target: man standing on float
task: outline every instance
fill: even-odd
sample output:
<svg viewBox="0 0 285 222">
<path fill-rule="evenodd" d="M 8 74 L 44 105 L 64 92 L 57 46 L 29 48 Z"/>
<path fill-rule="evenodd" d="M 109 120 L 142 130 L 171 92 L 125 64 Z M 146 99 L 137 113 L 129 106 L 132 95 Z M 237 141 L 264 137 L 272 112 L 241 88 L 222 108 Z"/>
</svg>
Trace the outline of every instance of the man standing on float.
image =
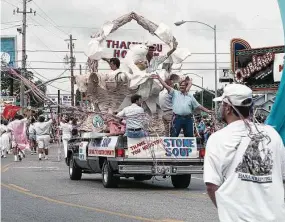
<svg viewBox="0 0 285 222">
<path fill-rule="evenodd" d="M 171 137 L 178 137 L 182 128 L 185 137 L 193 137 L 193 111 L 198 108 L 203 111 L 209 113 L 211 113 L 211 111 L 204 107 L 199 104 L 196 100 L 193 95 L 188 93 L 187 88 L 188 83 L 185 79 L 179 83 L 180 89 L 181 90 L 176 90 L 174 89 L 163 81 L 159 75 L 152 75 L 153 80 L 154 79 L 158 79 L 159 81 L 167 90 L 172 97 L 173 115 L 173 125 L 171 131 Z"/>
</svg>

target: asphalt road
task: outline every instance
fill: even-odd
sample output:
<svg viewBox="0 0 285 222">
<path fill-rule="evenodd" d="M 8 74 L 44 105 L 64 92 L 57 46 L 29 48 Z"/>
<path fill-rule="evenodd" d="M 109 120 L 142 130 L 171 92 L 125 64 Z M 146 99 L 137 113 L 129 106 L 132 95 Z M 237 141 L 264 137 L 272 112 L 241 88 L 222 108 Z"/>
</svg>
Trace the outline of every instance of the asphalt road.
<svg viewBox="0 0 285 222">
<path fill-rule="evenodd" d="M 1 221 L 6 222 L 12 222 L 19 221 L 23 222 L 38 221 L 42 222 L 65 221 L 84 221 L 101 222 L 140 221 L 173 222 L 188 221 L 195 222 L 218 221 L 217 212 L 207 196 L 201 175 L 193 175 L 191 185 L 186 190 L 177 190 L 173 188 L 170 179 L 166 179 L 158 178 L 154 180 L 146 182 L 137 182 L 131 179 L 123 179 L 119 187 L 115 189 L 108 189 L 104 188 L 101 182 L 101 175 L 83 175 L 82 180 L 78 181 L 70 181 L 68 173 L 68 168 L 63 161 L 57 163 L 56 148 L 53 148 L 49 160 L 38 161 L 37 156 L 28 155 L 22 162 L 13 162 L 13 157 L 10 155 L 1 161 L 1 173 L 2 177 L 1 190 L 1 201 L 2 205 L 1 214 Z"/>
</svg>

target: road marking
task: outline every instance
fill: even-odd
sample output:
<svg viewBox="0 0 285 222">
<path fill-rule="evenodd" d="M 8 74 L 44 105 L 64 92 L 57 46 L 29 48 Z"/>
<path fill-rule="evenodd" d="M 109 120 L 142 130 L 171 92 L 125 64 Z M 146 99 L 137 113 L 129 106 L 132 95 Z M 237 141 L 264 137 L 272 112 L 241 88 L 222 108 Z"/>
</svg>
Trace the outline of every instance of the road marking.
<svg viewBox="0 0 285 222">
<path fill-rule="evenodd" d="M 186 196 L 190 197 L 207 198 L 209 198 L 205 196 L 204 193 L 195 193 L 187 192 L 187 193 L 180 191 L 172 191 L 167 193 L 174 195 L 182 197 L 180 196 L 183 195 L 183 197 L 188 197 Z M 188 198 L 186 199 L 191 199 L 189 198 Z"/>
<path fill-rule="evenodd" d="M 10 168 L 8 167 L 6 168 L 5 168 L 0 172 L 5 172 Z"/>
<path fill-rule="evenodd" d="M 66 202 L 59 200 L 53 199 L 48 197 L 42 196 L 29 192 L 25 189 L 12 184 L 14 186 L 11 186 L 11 184 L 7 185 L 8 184 L 1 183 L 1 186 L 5 187 L 11 190 L 13 190 L 26 195 L 34 197 L 40 199 L 46 200 L 46 201 L 55 203 L 68 206 L 80 208 L 93 211 L 99 212 L 112 215 L 119 216 L 124 218 L 128 218 L 142 221 L 153 222 L 184 222 L 180 220 L 168 219 L 154 219 L 146 218 L 138 216 L 130 215 L 113 211 L 106 210 L 92 207 L 82 205 Z"/>
<path fill-rule="evenodd" d="M 43 167 L 29 166 L 30 167 L 26 166 L 21 166 L 23 167 L 12 167 L 15 169 L 54 169 L 58 170 L 60 168 L 56 167 Z"/>
<path fill-rule="evenodd" d="M 9 186 L 11 186 L 15 188 L 16 189 L 18 189 L 24 192 L 28 192 L 30 191 L 22 187 L 18 186 L 14 184 L 9 184 Z"/>
<path fill-rule="evenodd" d="M 9 168 L 9 166 L 13 164 L 13 162 L 8 164 L 7 164 L 3 166 L 3 169 L 1 166 L 1 172 L 6 172 Z"/>
</svg>

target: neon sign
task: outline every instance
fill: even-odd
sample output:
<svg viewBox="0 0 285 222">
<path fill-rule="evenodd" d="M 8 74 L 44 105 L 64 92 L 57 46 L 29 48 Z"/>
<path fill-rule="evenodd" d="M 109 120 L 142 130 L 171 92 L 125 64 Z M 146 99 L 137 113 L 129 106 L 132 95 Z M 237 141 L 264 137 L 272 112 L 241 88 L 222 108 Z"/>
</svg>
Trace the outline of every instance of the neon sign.
<svg viewBox="0 0 285 222">
<path fill-rule="evenodd" d="M 252 58 L 252 62 L 249 62 L 247 66 L 244 68 L 237 69 L 235 72 L 235 77 L 236 81 L 240 83 L 246 81 L 244 80 L 248 78 L 251 76 L 255 73 L 265 68 L 274 61 L 274 53 L 271 53 L 269 52 L 261 56 L 256 56 L 255 54 Z"/>
</svg>

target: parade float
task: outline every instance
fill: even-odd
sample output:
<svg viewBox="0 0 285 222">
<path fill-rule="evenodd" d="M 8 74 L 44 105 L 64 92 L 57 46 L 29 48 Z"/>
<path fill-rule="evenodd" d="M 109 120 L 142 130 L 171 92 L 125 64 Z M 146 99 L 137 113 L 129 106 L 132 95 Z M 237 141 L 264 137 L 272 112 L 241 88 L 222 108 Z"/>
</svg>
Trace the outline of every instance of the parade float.
<svg viewBox="0 0 285 222">
<path fill-rule="evenodd" d="M 106 22 L 98 32 L 93 35 L 88 47 L 86 54 L 88 55 L 88 74 L 76 77 L 76 82 L 80 91 L 86 94 L 92 108 L 93 113 L 89 115 L 82 125 L 80 130 L 87 131 L 102 130 L 103 124 L 106 120 L 107 116 L 116 112 L 131 104 L 130 101 L 130 96 L 134 94 L 138 94 L 142 96 L 144 102 L 143 107 L 149 116 L 147 117 L 154 119 L 150 123 L 149 130 L 161 134 L 163 125 L 158 115 L 159 106 L 158 105 L 158 96 L 162 88 L 161 84 L 156 80 L 151 79 L 150 74 L 157 73 L 164 79 L 169 78 L 170 73 L 169 69 L 153 70 L 153 72 L 147 72 L 146 59 L 149 43 L 144 43 L 138 44 L 129 42 L 127 45 L 128 50 L 124 55 L 125 57 L 124 62 L 127 69 L 119 69 L 114 71 L 102 72 L 99 66 L 99 61 L 103 59 L 111 59 L 105 57 L 104 50 L 105 43 L 109 41 L 107 37 L 127 23 L 134 20 L 148 32 L 159 39 L 171 49 L 176 42 L 175 38 L 172 34 L 170 29 L 166 25 L 162 23 L 158 25 L 135 13 L 132 12 L 112 21 Z M 186 49 L 179 48 L 164 62 L 169 67 L 173 66 L 180 67 L 183 60 L 190 56 L 190 52 Z M 174 77 L 178 82 L 180 78 L 179 74 Z"/>
</svg>

